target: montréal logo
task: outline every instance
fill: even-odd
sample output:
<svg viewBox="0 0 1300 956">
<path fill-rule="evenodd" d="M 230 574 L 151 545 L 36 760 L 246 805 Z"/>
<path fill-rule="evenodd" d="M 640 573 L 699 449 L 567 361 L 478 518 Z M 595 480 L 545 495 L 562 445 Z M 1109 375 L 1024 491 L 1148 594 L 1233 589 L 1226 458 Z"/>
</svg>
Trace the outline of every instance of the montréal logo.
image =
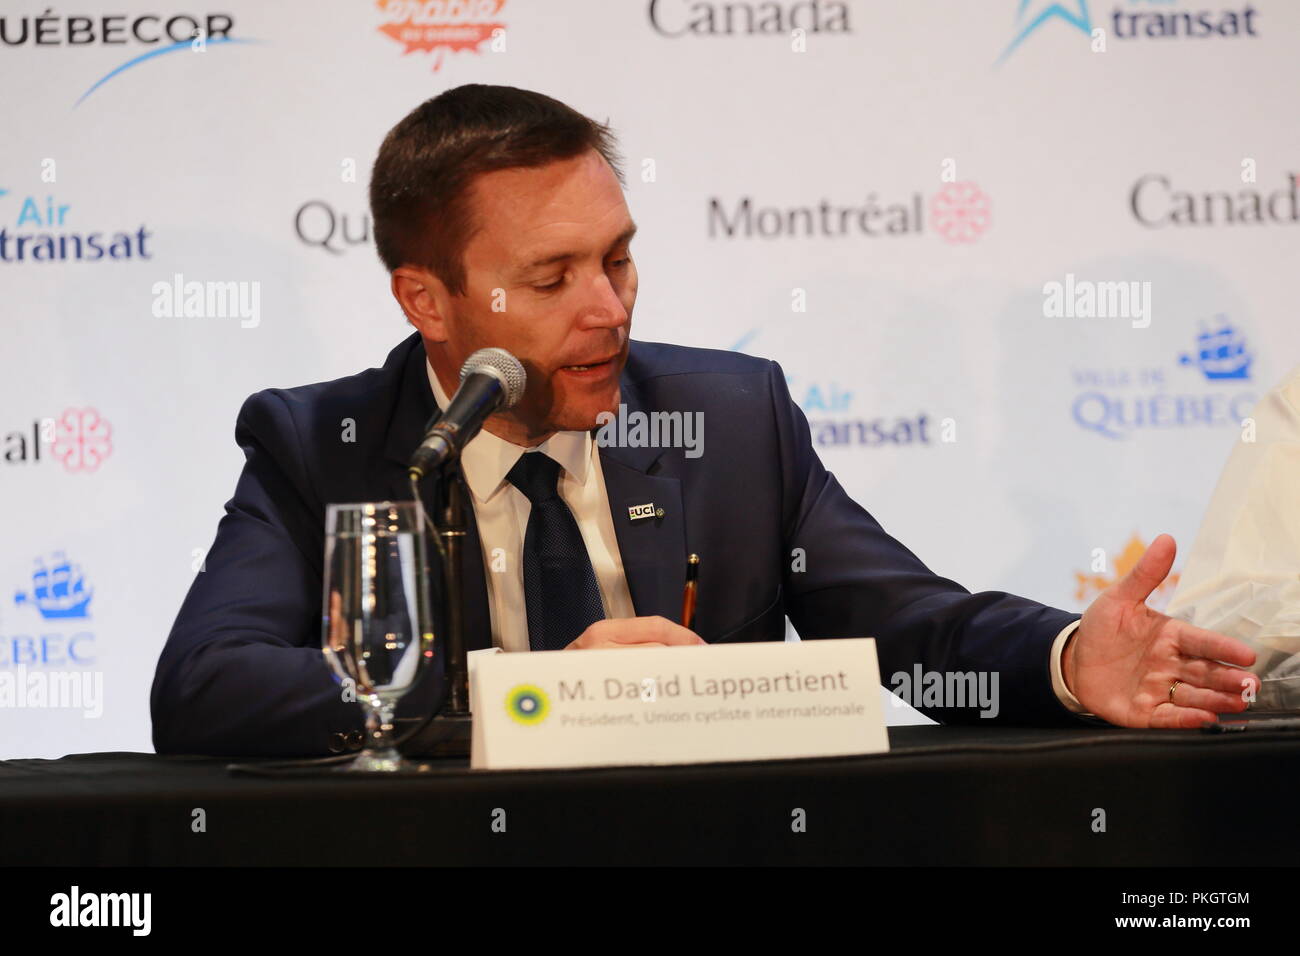
<svg viewBox="0 0 1300 956">
<path fill-rule="evenodd" d="M 758 204 L 750 195 L 728 202 L 714 196 L 708 203 L 708 237 L 730 239 L 839 238 L 849 236 L 888 238 L 923 234 L 927 227 L 951 244 L 967 244 L 978 240 L 992 225 L 992 203 L 990 197 L 973 181 L 955 181 L 946 183 L 929 198 L 928 206 L 922 193 L 914 192 L 910 196 L 881 199 L 872 191 L 861 204 L 841 205 L 822 198 L 816 205 L 778 207 Z"/>
<path fill-rule="evenodd" d="M 112 453 L 112 426 L 93 408 L 67 408 L 59 418 L 34 419 L 29 428 L 7 432 L 3 437 L 3 459 L 6 464 L 16 465 L 29 464 L 36 465 L 44 461 L 58 461 L 68 472 L 95 472 Z"/>
</svg>

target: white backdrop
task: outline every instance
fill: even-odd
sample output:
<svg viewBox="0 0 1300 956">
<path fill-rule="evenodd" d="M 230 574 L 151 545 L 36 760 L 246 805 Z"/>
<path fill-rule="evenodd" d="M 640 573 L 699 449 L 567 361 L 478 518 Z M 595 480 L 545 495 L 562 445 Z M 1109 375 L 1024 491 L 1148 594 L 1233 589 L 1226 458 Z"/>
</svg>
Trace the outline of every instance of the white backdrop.
<svg viewBox="0 0 1300 956">
<path fill-rule="evenodd" d="M 973 589 L 1009 589 L 1065 608 L 1080 608 L 1124 566 L 1124 549 L 1168 530 L 1187 548 L 1246 409 L 1300 357 L 1295 301 L 1300 130 L 1294 118 L 1300 7 L 1290 0 L 1200 1 L 878 0 L 725 3 L 664 0 L 487 0 L 465 3 L 277 2 L 165 7 L 112 0 L 84 19 L 15 0 L 3 7 L 0 173 L 0 258 L 5 316 L 0 408 L 0 668 L 102 674 L 103 715 L 68 709 L 0 708 L 0 756 L 52 756 L 88 750 L 150 750 L 148 693 L 157 656 L 243 462 L 232 438 L 236 410 L 251 391 L 335 378 L 378 363 L 407 332 L 369 238 L 366 193 L 370 164 L 386 130 L 420 101 L 465 82 L 501 83 L 540 90 L 616 127 L 627 162 L 640 283 L 634 337 L 746 351 L 780 360 L 839 480 L 890 530 L 937 570 Z M 186 280 L 258 283 L 260 313 L 251 319 L 155 315 L 154 284 Z M 1045 283 L 1134 282 L 1149 290 L 1150 318 L 1045 316 Z M 38 567 L 81 584 L 60 600 L 32 582 Z M 1222 332 L 1217 368 L 1200 362 L 1198 334 Z M 196 23 L 211 29 L 199 51 L 187 39 Z"/>
</svg>

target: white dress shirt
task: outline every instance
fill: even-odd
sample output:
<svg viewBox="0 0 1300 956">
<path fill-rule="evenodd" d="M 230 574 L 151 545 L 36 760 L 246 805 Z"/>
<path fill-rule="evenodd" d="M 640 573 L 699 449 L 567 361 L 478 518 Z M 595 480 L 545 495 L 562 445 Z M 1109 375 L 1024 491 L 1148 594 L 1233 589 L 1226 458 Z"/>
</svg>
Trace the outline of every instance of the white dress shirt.
<svg viewBox="0 0 1300 956">
<path fill-rule="evenodd" d="M 1168 610 L 1170 615 L 1241 640 L 1256 649 L 1258 659 L 1252 670 L 1263 679 L 1256 705 L 1266 709 L 1300 709 L 1300 365 L 1279 386 L 1268 393 L 1253 410 L 1254 441 L 1238 440 L 1219 481 Z"/>
<path fill-rule="evenodd" d="M 493 645 L 507 652 L 530 651 L 526 604 L 523 585 L 523 545 L 532 503 L 505 478 L 523 453 L 546 453 L 562 467 L 558 492 L 574 516 L 593 566 L 607 619 L 635 617 L 615 532 L 600 461 L 590 431 L 560 431 L 530 450 L 483 430 L 465 448 L 460 458 L 463 476 L 470 490 L 486 573 Z M 428 376 L 439 408 L 446 408 L 448 399 L 426 358 Z"/>
<path fill-rule="evenodd" d="M 1067 686 L 1063 676 L 1062 661 L 1063 651 L 1070 638 L 1079 625 L 1080 621 L 1075 621 L 1065 627 L 1056 637 L 1051 649 L 1051 676 L 1053 689 L 1057 697 L 1066 708 L 1075 713 L 1087 714 L 1086 710 Z"/>
<path fill-rule="evenodd" d="M 558 492 L 574 515 L 595 571 L 607 619 L 636 616 L 618 546 L 601 465 L 591 433 L 584 431 L 558 432 L 534 449 L 524 449 L 484 430 L 467 445 L 461 455 L 462 472 L 470 490 L 485 563 L 493 644 L 506 652 L 530 651 L 523 581 L 522 550 L 532 503 L 505 478 L 523 453 L 545 452 L 562 466 Z M 1084 709 L 1064 685 L 1060 662 L 1065 643 L 1078 622 L 1065 627 L 1053 643 L 1051 658 L 1052 687 L 1063 704 L 1077 713 Z M 439 409 L 445 408 L 449 400 L 426 358 L 427 373 Z"/>
</svg>

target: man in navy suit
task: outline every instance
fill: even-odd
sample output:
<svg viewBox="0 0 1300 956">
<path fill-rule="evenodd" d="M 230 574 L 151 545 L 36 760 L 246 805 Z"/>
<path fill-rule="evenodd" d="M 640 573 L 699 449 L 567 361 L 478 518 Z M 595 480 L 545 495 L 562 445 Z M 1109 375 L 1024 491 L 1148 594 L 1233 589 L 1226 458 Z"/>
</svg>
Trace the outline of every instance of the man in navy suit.
<svg viewBox="0 0 1300 956">
<path fill-rule="evenodd" d="M 498 346 L 519 357 L 527 372 L 527 392 L 516 407 L 491 417 L 461 459 L 473 506 L 464 587 L 469 645 L 515 651 L 782 640 L 787 615 L 803 638 L 876 637 L 882 674 L 913 671 L 998 674 L 998 721 L 1045 724 L 1071 722 L 1082 712 L 1125 726 L 1188 727 L 1243 708 L 1254 654 L 1245 644 L 1154 613 L 1143 601 L 1173 565 L 1173 539 L 1158 537 L 1136 568 L 1079 616 L 1000 592 L 972 593 L 935 574 L 847 496 L 813 451 L 808 426 L 775 363 L 738 354 L 631 341 L 629 328 L 639 280 L 629 247 L 635 228 L 623 197 L 619 159 L 609 130 L 547 96 L 508 87 L 472 85 L 450 90 L 418 107 L 387 134 L 374 167 L 370 192 L 376 239 L 396 299 L 416 333 L 394 348 L 383 367 L 333 382 L 254 394 L 239 413 L 235 434 L 248 459 L 206 560 L 185 601 L 160 659 L 152 695 L 155 745 L 160 752 L 302 754 L 325 753 L 361 727 L 360 707 L 343 699 L 319 651 L 324 511 L 327 503 L 409 498 L 406 466 L 430 416 L 454 393 L 462 362 L 481 347 Z M 614 411 L 629 421 L 659 411 L 704 424 L 689 448 L 607 441 L 618 429 L 600 427 Z M 702 555 L 699 610 L 693 631 L 672 622 L 680 607 L 687 553 Z M 943 721 L 975 721 L 980 710 L 945 703 L 921 710 Z"/>
</svg>

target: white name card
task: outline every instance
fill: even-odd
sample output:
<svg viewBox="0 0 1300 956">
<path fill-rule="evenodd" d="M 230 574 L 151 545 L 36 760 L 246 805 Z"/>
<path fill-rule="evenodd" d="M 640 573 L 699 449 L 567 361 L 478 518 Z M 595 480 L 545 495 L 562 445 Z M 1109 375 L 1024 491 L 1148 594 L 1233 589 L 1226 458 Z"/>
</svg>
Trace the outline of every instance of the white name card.
<svg viewBox="0 0 1300 956">
<path fill-rule="evenodd" d="M 471 767 L 485 769 L 505 769 L 694 763 L 865 754 L 889 751 L 881 704 L 879 674 L 874 639 L 848 639 L 656 648 L 592 650 L 486 655 L 476 660 L 470 675 L 473 724 Z"/>
</svg>

